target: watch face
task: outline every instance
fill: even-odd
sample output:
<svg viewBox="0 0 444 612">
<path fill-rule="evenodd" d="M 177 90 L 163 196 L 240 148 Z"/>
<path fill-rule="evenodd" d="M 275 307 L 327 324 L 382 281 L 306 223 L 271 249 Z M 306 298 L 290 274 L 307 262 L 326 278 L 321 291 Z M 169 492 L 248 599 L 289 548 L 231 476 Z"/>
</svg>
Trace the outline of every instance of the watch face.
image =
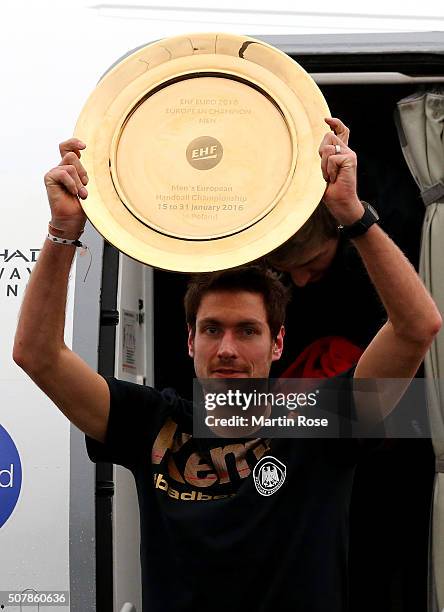
<svg viewBox="0 0 444 612">
<path fill-rule="evenodd" d="M 373 206 L 369 204 L 367 204 L 367 206 L 370 212 L 372 213 L 376 220 L 379 220 L 379 216 L 377 212 Z"/>
</svg>

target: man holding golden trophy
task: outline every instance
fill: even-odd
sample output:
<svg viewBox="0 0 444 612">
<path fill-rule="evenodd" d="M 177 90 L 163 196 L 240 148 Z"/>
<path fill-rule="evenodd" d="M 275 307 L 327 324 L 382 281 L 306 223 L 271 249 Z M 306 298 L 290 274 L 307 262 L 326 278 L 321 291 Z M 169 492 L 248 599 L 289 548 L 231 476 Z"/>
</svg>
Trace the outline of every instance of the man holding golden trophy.
<svg viewBox="0 0 444 612">
<path fill-rule="evenodd" d="M 195 273 L 185 298 L 189 353 L 198 379 L 267 379 L 272 361 L 280 359 L 284 344 L 284 320 L 288 294 L 278 275 L 255 261 L 287 242 L 310 218 L 321 200 L 343 233 L 353 242 L 386 309 L 388 319 L 353 368 L 341 375 L 355 419 L 374 424 L 390 413 L 410 383 L 442 322 L 439 312 L 410 263 L 378 225 L 378 214 L 358 197 L 356 189 L 356 155 L 348 146 L 348 130 L 339 119 L 332 119 L 322 95 L 308 74 L 287 55 L 260 41 L 235 35 L 201 34 L 157 41 L 130 54 L 104 75 L 82 111 L 73 137 L 60 145 L 61 162 L 44 176 L 52 216 L 46 241 L 27 288 L 16 336 L 13 358 L 76 426 L 86 434 L 90 458 L 122 464 L 135 474 L 141 515 L 141 554 L 144 608 L 145 612 L 199 610 L 342 612 L 347 609 L 347 578 L 348 508 L 355 464 L 362 449 L 361 440 L 289 439 L 252 437 L 199 439 L 192 434 L 192 403 L 172 393 L 100 376 L 65 345 L 63 338 L 68 277 L 87 217 L 106 239 L 133 259 L 163 269 Z M 373 415 L 371 406 L 353 394 L 352 381 L 367 379 L 403 379 Z"/>
</svg>

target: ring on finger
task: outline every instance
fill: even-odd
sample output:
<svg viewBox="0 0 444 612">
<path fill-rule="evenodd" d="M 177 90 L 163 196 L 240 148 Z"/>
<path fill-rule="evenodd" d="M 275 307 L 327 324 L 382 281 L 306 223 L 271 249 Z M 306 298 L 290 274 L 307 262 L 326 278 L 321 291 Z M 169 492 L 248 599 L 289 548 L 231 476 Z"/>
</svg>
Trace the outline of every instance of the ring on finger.
<svg viewBox="0 0 444 612">
<path fill-rule="evenodd" d="M 340 154 L 341 152 L 341 146 L 338 144 L 333 145 L 335 146 L 335 152 L 336 154 Z"/>
</svg>

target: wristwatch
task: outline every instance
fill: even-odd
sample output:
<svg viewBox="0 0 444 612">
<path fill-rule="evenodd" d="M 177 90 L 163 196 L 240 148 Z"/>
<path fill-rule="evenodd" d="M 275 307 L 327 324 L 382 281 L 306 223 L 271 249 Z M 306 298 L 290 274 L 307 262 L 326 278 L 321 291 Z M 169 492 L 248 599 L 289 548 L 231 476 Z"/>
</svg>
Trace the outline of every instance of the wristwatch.
<svg viewBox="0 0 444 612">
<path fill-rule="evenodd" d="M 361 201 L 362 205 L 363 205 L 365 210 L 363 216 L 357 221 L 350 225 L 346 226 L 340 225 L 338 228 L 343 236 L 349 239 L 355 238 L 362 235 L 367 232 L 370 227 L 379 220 L 379 216 L 376 210 L 368 203 L 364 201 Z"/>
</svg>

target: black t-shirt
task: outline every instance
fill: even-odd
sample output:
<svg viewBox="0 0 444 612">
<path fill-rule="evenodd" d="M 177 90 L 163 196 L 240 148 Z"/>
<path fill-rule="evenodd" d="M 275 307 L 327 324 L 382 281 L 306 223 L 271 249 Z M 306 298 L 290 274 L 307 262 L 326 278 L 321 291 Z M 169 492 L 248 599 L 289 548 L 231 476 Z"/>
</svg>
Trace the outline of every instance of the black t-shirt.
<svg viewBox="0 0 444 612">
<path fill-rule="evenodd" d="M 141 520 L 141 556 L 143 591 L 143 611 L 148 612 L 184 612 L 209 609 L 213 612 L 271 612 L 288 610 L 306 612 L 344 612 L 347 608 L 348 510 L 354 470 L 360 447 L 356 440 L 317 439 L 196 439 L 192 437 L 192 404 L 169 389 L 162 391 L 108 378 L 111 397 L 111 406 L 105 444 L 87 438 L 88 453 L 93 461 L 107 461 L 123 465 L 133 472 L 137 487 Z M 345 384 L 350 385 L 351 370 L 343 378 Z"/>
</svg>

